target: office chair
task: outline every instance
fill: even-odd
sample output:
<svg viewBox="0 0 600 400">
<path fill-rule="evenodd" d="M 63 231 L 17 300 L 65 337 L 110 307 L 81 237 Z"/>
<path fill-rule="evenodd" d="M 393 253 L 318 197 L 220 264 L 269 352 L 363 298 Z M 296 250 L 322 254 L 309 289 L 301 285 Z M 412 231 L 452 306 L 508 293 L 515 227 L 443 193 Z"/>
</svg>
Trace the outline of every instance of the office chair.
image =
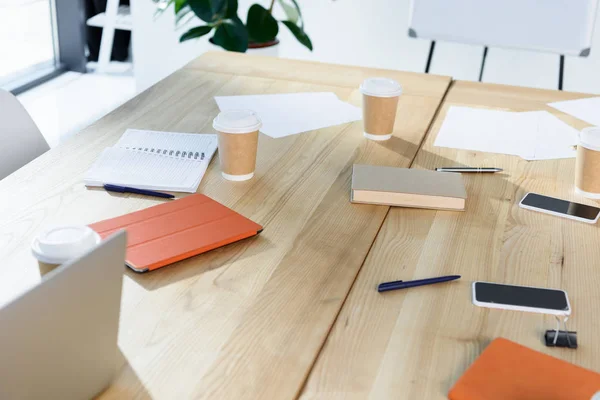
<svg viewBox="0 0 600 400">
<path fill-rule="evenodd" d="M 0 89 L 0 150 L 2 154 L 0 157 L 0 180 L 4 178 L 31 161 L 48 150 L 49 146 L 36 125 L 26 110 L 12 93 Z"/>
</svg>

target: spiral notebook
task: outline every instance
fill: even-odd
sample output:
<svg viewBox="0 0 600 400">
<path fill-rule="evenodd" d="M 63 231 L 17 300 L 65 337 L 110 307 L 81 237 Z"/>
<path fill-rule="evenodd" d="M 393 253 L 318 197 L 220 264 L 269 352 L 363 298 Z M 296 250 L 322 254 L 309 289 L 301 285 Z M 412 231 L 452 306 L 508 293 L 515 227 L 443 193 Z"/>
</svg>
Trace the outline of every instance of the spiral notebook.
<svg viewBox="0 0 600 400">
<path fill-rule="evenodd" d="M 105 184 L 112 184 L 150 190 L 159 190 L 192 193 L 196 191 L 217 148 L 217 136 L 213 134 L 178 133 L 128 129 L 115 146 L 104 149 L 101 155 L 86 174 L 84 180 L 85 186 L 101 186 Z"/>
</svg>

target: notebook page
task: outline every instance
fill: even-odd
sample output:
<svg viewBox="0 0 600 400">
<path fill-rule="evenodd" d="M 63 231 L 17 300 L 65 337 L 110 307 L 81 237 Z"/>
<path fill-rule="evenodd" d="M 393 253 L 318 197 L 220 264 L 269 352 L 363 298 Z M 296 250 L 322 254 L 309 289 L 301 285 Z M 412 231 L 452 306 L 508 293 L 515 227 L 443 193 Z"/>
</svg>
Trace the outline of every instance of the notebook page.
<svg viewBox="0 0 600 400">
<path fill-rule="evenodd" d="M 85 176 L 84 183 L 89 186 L 101 186 L 105 184 L 111 184 L 135 187 L 140 189 L 188 192 L 192 193 L 196 191 L 209 163 L 208 158 L 202 161 L 192 159 L 162 155 L 116 147 L 106 148 Z"/>
<path fill-rule="evenodd" d="M 217 148 L 217 135 L 213 134 L 201 134 L 187 133 L 165 132 L 145 130 L 128 129 L 116 144 L 115 147 L 128 148 L 153 153 L 157 153 L 190 158 L 199 158 L 201 153 L 204 153 L 206 159 L 210 160 L 214 154 Z"/>
</svg>

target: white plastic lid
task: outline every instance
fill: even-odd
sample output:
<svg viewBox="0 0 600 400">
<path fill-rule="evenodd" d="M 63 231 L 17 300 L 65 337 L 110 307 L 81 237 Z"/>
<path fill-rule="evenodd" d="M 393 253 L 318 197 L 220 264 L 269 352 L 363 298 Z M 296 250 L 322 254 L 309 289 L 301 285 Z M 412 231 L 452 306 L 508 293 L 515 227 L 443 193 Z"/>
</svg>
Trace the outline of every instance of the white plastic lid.
<svg viewBox="0 0 600 400">
<path fill-rule="evenodd" d="M 589 127 L 583 129 L 579 134 L 579 139 L 580 145 L 593 150 L 600 151 L 600 127 Z"/>
<path fill-rule="evenodd" d="M 362 82 L 360 87 L 360 91 L 364 94 L 369 96 L 380 97 L 394 97 L 398 96 L 402 94 L 402 88 L 400 84 L 394 80 L 386 78 L 369 78 Z"/>
<path fill-rule="evenodd" d="M 32 243 L 32 253 L 40 261 L 52 264 L 61 264 L 71 259 L 76 258 L 95 246 L 101 241 L 100 235 L 87 226 L 59 226 L 44 231 L 35 238 Z"/>
<path fill-rule="evenodd" d="M 226 133 L 240 134 L 253 132 L 259 129 L 263 125 L 257 114 L 250 110 L 230 110 L 228 111 L 224 111 L 219 113 L 213 122 L 213 128 L 218 131 Z"/>
</svg>

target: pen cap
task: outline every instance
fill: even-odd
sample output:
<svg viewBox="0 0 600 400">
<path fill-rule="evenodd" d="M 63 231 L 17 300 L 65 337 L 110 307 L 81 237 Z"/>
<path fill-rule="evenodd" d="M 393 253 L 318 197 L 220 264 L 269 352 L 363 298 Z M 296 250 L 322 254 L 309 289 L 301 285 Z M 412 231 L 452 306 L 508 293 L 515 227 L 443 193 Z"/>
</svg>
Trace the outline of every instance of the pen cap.
<svg viewBox="0 0 600 400">
<path fill-rule="evenodd" d="M 262 123 L 257 114 L 250 110 L 229 110 L 220 112 L 213 121 L 213 128 L 220 132 L 234 134 L 242 134 L 254 132 L 260 129 Z"/>
<path fill-rule="evenodd" d="M 380 97 L 396 97 L 402 95 L 402 88 L 400 84 L 394 80 L 386 78 L 375 77 L 364 80 L 360 87 L 360 91 L 364 94 L 369 96 Z"/>
<path fill-rule="evenodd" d="M 32 247 L 32 253 L 38 260 L 46 263 L 57 264 L 61 264 L 71 259 L 76 258 L 95 246 L 101 241 L 100 235 L 87 226 L 58 226 L 46 230 L 42 232 L 33 240 Z"/>
</svg>

